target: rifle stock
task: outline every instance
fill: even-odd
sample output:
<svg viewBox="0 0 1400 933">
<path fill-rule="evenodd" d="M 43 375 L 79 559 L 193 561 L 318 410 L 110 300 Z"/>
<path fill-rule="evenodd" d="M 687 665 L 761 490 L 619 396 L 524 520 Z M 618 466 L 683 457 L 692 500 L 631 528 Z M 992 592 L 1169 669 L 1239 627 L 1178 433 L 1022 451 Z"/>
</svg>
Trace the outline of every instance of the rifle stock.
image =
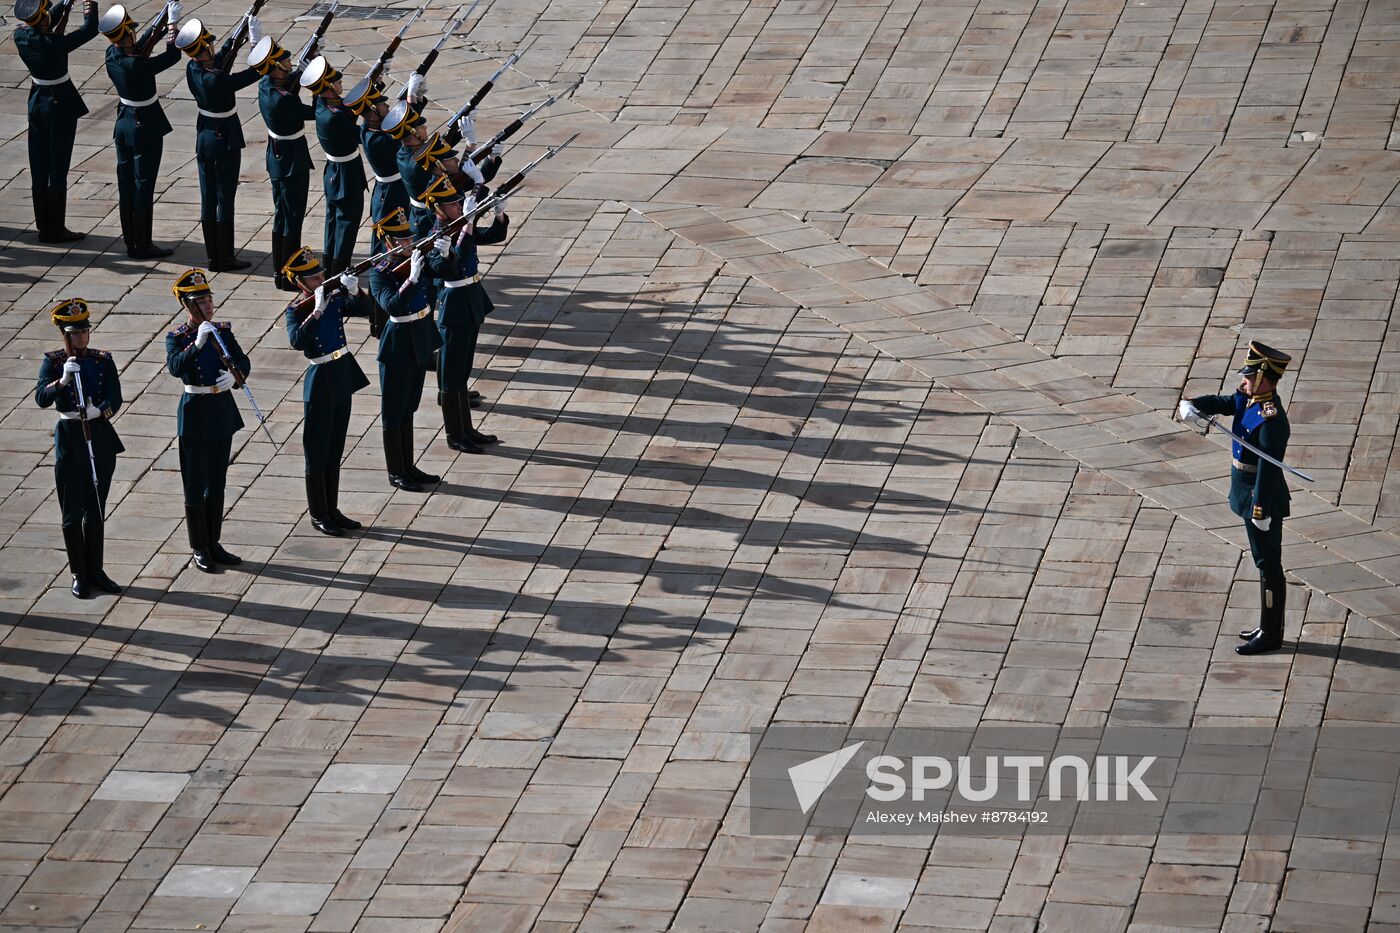
<svg viewBox="0 0 1400 933">
<path fill-rule="evenodd" d="M 168 2 L 137 41 L 135 48 L 137 55 L 141 57 L 149 57 L 158 42 L 160 37 L 166 30 L 169 24 L 169 16 L 170 8 Z"/>
<path fill-rule="evenodd" d="M 230 71 L 240 49 L 248 37 L 250 19 L 256 15 L 264 4 L 266 0 L 253 0 L 252 4 L 242 17 L 225 44 L 225 51 L 222 58 L 217 64 L 220 71 L 226 74 Z"/>
</svg>

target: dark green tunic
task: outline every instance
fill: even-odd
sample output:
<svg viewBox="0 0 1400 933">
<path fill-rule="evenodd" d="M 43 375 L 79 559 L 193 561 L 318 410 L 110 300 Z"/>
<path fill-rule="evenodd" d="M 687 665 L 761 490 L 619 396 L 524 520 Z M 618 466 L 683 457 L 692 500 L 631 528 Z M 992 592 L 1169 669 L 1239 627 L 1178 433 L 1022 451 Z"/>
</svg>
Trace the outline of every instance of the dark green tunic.
<svg viewBox="0 0 1400 933">
<path fill-rule="evenodd" d="M 43 188 L 66 188 L 78 118 L 87 114 L 88 110 L 68 75 L 68 58 L 70 53 L 96 36 L 98 19 L 95 11 L 85 18 L 81 28 L 66 34 L 47 33 L 23 24 L 14 32 L 16 50 L 34 79 L 29 90 L 27 108 L 29 125 L 28 150 L 33 187 Z"/>
<path fill-rule="evenodd" d="M 245 141 L 236 109 L 236 91 L 256 83 L 260 76 L 252 67 L 236 73 L 224 74 L 213 65 L 190 60 L 187 66 L 187 84 L 198 108 L 196 146 L 201 196 L 201 220 L 207 222 L 233 222 L 236 191 Z"/>
<path fill-rule="evenodd" d="M 285 88 L 279 88 L 270 75 L 263 77 L 259 84 L 259 107 L 268 133 L 265 164 L 273 194 L 274 206 L 273 232 L 284 237 L 289 245 L 289 252 L 302 245 L 302 223 L 306 210 L 309 186 L 309 176 L 312 164 L 305 135 L 305 122 L 315 118 L 315 110 L 300 99 L 295 91 L 296 77 L 295 72 Z"/>
<path fill-rule="evenodd" d="M 402 182 L 397 160 L 397 154 L 401 148 L 400 144 L 385 132 L 365 125 L 360 130 L 361 144 L 375 181 L 370 204 L 370 221 L 377 221 L 388 215 L 395 207 L 409 208 L 408 194 Z M 382 251 L 382 245 L 377 233 L 371 232 L 371 251 L 376 254 Z"/>
<path fill-rule="evenodd" d="M 162 156 L 163 137 L 172 131 L 157 96 L 156 75 L 178 62 L 181 52 L 168 43 L 160 54 L 149 57 L 128 54 L 115 44 L 106 49 L 106 69 L 119 98 L 113 133 L 117 151 L 117 172 L 119 199 L 126 209 L 151 210 Z"/>
<path fill-rule="evenodd" d="M 344 318 L 348 316 L 369 316 L 369 307 L 358 296 L 353 300 L 339 292 L 330 297 L 320 319 L 304 321 L 295 313 L 299 298 L 285 309 L 285 321 L 290 345 L 312 360 L 343 351 L 338 358 L 308 366 L 304 379 L 303 399 L 304 405 L 303 440 L 306 473 L 312 474 L 340 464 L 343 455 L 354 393 L 370 384 L 354 356 L 348 351 Z"/>
<path fill-rule="evenodd" d="M 123 403 L 118 372 L 110 353 L 90 348 L 79 359 L 82 386 L 88 401 L 101 411 L 101 416 L 88 421 L 99 487 L 94 492 L 92 472 L 81 419 L 61 417 L 54 428 L 55 478 L 64 527 L 79 526 L 84 518 L 101 520 L 118 456 L 125 449 L 110 421 Z M 43 408 L 54 407 L 59 413 L 75 413 L 79 411 L 76 379 L 67 386 L 57 384 L 68 356 L 67 350 L 59 349 L 45 354 L 40 367 L 35 395 L 36 403 Z"/>
<path fill-rule="evenodd" d="M 341 104 L 329 102 L 318 96 L 315 103 L 315 121 L 317 136 L 326 158 L 323 173 L 326 211 L 323 255 L 347 261 L 353 254 L 358 232 L 363 218 L 366 183 L 365 169 L 359 153 L 359 136 L 357 120 L 353 112 Z"/>
</svg>

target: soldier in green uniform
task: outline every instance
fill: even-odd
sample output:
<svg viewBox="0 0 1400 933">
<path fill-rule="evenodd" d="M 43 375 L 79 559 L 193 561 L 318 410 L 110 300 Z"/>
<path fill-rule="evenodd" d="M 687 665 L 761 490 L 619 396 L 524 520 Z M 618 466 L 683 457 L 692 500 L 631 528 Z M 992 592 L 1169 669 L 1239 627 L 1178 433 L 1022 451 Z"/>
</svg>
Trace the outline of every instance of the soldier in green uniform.
<svg viewBox="0 0 1400 933">
<path fill-rule="evenodd" d="M 98 20 L 96 0 L 83 0 L 84 20 L 82 28 L 65 34 L 66 10 L 57 16 L 48 0 L 16 0 L 15 15 L 23 24 L 14 33 L 15 48 L 32 76 L 28 99 L 28 149 L 33 210 L 40 243 L 67 243 L 82 239 L 85 235 L 66 229 L 66 188 L 78 119 L 89 112 L 68 75 L 68 54 L 96 36 Z"/>
<path fill-rule="evenodd" d="M 360 142 L 375 182 L 370 201 L 370 217 L 386 217 L 396 208 L 409 209 L 408 195 L 402 183 L 397 163 L 398 141 L 382 128 L 382 122 L 389 109 L 379 88 L 374 86 L 366 76 L 353 86 L 345 98 L 344 104 L 363 120 L 360 132 Z M 371 253 L 376 254 L 382 251 L 382 243 L 371 227 Z"/>
<path fill-rule="evenodd" d="M 245 142 L 236 108 L 236 91 L 254 84 L 261 75 L 254 69 L 233 72 L 220 69 L 218 62 L 237 53 L 233 46 L 236 36 L 231 34 L 216 57 L 213 51 L 214 36 L 205 30 L 199 20 L 191 19 L 181 28 L 175 44 L 190 57 L 186 74 L 188 86 L 197 106 L 196 151 L 201 201 L 201 227 L 211 271 L 239 271 L 249 268 L 251 263 L 237 259 L 234 250 L 235 199 Z M 249 29 L 256 29 L 257 18 L 253 16 Z"/>
<path fill-rule="evenodd" d="M 497 442 L 498 437 L 477 431 L 472 424 L 468 384 L 480 328 L 494 307 L 482 284 L 476 247 L 504 242 L 509 222 L 502 203 L 497 204 L 492 224 L 484 229 L 468 222 L 454 233 L 444 229 L 475 205 L 464 205 L 463 196 L 446 176 L 439 176 L 419 198 L 432 209 L 437 220 L 431 232 L 436 238 L 427 260 L 430 269 L 439 282 L 438 325 L 443 342 L 438 369 L 439 395 L 449 447 L 462 452 L 483 453 L 485 445 Z"/>
<path fill-rule="evenodd" d="M 343 104 L 341 76 L 323 56 L 312 60 L 301 74 L 300 84 L 315 95 L 315 123 L 317 136 L 326 158 L 323 174 L 326 213 L 324 239 L 325 275 L 333 275 L 350 266 L 363 216 L 366 181 L 364 166 L 360 156 L 358 124 L 355 113 Z"/>
<path fill-rule="evenodd" d="M 1280 467 L 1265 461 L 1236 441 L 1233 445 L 1229 501 L 1232 512 L 1243 519 L 1254 563 L 1259 570 L 1261 586 L 1261 621 L 1256 628 L 1239 632 L 1245 643 L 1235 648 L 1240 655 L 1252 655 L 1276 650 L 1282 646 L 1287 586 L 1281 562 L 1282 522 L 1290 513 L 1290 496 Z M 1232 432 L 1280 461 L 1284 459 L 1290 432 L 1287 416 L 1275 390 L 1292 357 L 1254 340 L 1249 345 L 1238 388 L 1233 394 L 1200 396 L 1180 402 L 1177 415 L 1184 421 L 1198 414 L 1233 416 Z"/>
<path fill-rule="evenodd" d="M 302 224 L 308 200 L 310 171 L 312 164 L 305 136 L 305 121 L 315 119 L 315 110 L 299 98 L 298 73 L 294 70 L 290 52 L 282 48 L 269 36 L 263 36 L 248 55 L 248 64 L 264 75 L 259 85 L 259 107 L 267 130 L 266 167 L 273 195 L 272 253 L 275 283 L 279 289 L 290 291 L 299 290 L 281 271 L 294 251 L 300 248 Z"/>
<path fill-rule="evenodd" d="M 422 484 L 438 483 L 441 477 L 419 470 L 414 463 L 413 418 L 421 400 L 426 374 L 433 364 L 433 355 L 442 343 L 421 281 L 427 276 L 424 253 L 415 250 L 405 278 L 395 269 L 402 260 L 392 256 L 380 261 L 370 272 L 371 295 L 389 317 L 381 335 L 378 356 L 381 385 L 381 417 L 386 463 L 391 485 L 409 491 L 422 491 Z M 376 222 L 377 232 L 388 247 L 412 244 L 408 222 L 401 207 Z"/>
<path fill-rule="evenodd" d="M 343 536 L 345 530 L 357 530 L 363 526 L 343 514 L 338 507 L 339 478 L 354 393 L 370 384 L 348 347 L 345 329 L 346 316 L 370 316 L 367 299 L 359 294 L 357 277 L 343 272 L 340 286 L 328 290 L 324 283 L 325 270 L 310 249 L 304 246 L 288 260 L 282 272 L 300 288 L 302 294 L 284 310 L 289 343 L 309 359 L 303 390 L 304 411 L 303 436 L 307 497 L 312 527 L 328 536 Z M 299 312 L 298 307 L 306 298 L 315 301 L 309 312 Z"/>
<path fill-rule="evenodd" d="M 229 322 L 213 323 L 214 305 L 206 273 L 192 268 L 181 275 L 171 288 L 188 314 L 188 321 L 166 335 L 167 370 L 184 384 L 178 407 L 178 440 L 188 533 L 194 564 L 201 571 L 213 573 L 217 563 L 236 565 L 242 561 L 220 545 L 227 469 L 230 459 L 233 435 L 244 426 L 232 393 L 250 372 L 250 361 L 235 339 Z"/>
<path fill-rule="evenodd" d="M 59 417 L 54 430 L 55 479 L 62 518 L 62 529 L 72 577 L 72 593 L 79 598 L 88 599 L 93 588 L 116 595 L 122 589 L 104 573 L 103 564 L 105 506 L 118 454 L 125 450 L 110 420 L 123 403 L 117 369 L 110 353 L 89 346 L 89 308 L 84 300 L 75 298 L 64 300 L 51 309 L 50 316 L 63 335 L 64 347 L 44 354 L 34 398 L 41 408 L 55 407 Z"/>
<path fill-rule="evenodd" d="M 165 48 L 158 56 L 142 55 L 137 47 L 136 24 L 121 5 L 110 6 L 99 22 L 99 28 L 111 43 L 106 52 L 106 69 L 118 95 L 117 113 L 113 132 L 116 147 L 120 221 L 128 256 L 134 259 L 157 259 L 171 255 L 171 250 L 155 246 L 152 241 L 155 190 L 163 149 L 163 139 L 172 129 L 157 98 L 156 75 L 177 63 L 181 52 L 175 45 L 180 4 L 172 3 Z"/>
</svg>

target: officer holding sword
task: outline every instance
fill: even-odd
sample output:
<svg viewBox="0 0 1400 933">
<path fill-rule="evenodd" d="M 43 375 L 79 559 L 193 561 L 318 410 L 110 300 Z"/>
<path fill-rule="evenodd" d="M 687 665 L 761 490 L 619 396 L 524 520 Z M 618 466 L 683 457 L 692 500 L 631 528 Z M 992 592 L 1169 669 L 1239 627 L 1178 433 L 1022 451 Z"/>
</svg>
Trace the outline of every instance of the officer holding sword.
<svg viewBox="0 0 1400 933">
<path fill-rule="evenodd" d="M 1254 562 L 1260 573 L 1261 609 L 1259 626 L 1238 633 L 1244 643 L 1234 650 L 1244 656 L 1274 651 L 1282 646 L 1287 584 L 1281 562 L 1282 522 L 1290 513 L 1290 495 L 1283 477 L 1283 463 L 1290 432 L 1286 411 L 1274 392 L 1292 357 L 1256 341 L 1250 341 L 1238 388 L 1233 394 L 1200 396 L 1179 402 L 1177 416 L 1183 423 L 1213 415 L 1232 415 L 1233 446 L 1229 503 L 1232 511 L 1243 520 Z"/>
</svg>

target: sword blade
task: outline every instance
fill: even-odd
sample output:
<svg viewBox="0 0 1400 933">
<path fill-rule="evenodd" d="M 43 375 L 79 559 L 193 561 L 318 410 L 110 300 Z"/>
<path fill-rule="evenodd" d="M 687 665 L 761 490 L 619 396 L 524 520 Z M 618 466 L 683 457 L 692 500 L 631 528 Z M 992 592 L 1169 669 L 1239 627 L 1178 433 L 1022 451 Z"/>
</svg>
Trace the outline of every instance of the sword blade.
<svg viewBox="0 0 1400 933">
<path fill-rule="evenodd" d="M 1226 429 L 1211 415 L 1204 419 L 1209 427 L 1213 427 L 1218 431 L 1232 439 L 1264 460 L 1308 482 L 1316 482 L 1315 478 L 1304 472 L 1288 465 L 1262 450 L 1250 442 L 1237 436 L 1233 432 Z"/>
</svg>

